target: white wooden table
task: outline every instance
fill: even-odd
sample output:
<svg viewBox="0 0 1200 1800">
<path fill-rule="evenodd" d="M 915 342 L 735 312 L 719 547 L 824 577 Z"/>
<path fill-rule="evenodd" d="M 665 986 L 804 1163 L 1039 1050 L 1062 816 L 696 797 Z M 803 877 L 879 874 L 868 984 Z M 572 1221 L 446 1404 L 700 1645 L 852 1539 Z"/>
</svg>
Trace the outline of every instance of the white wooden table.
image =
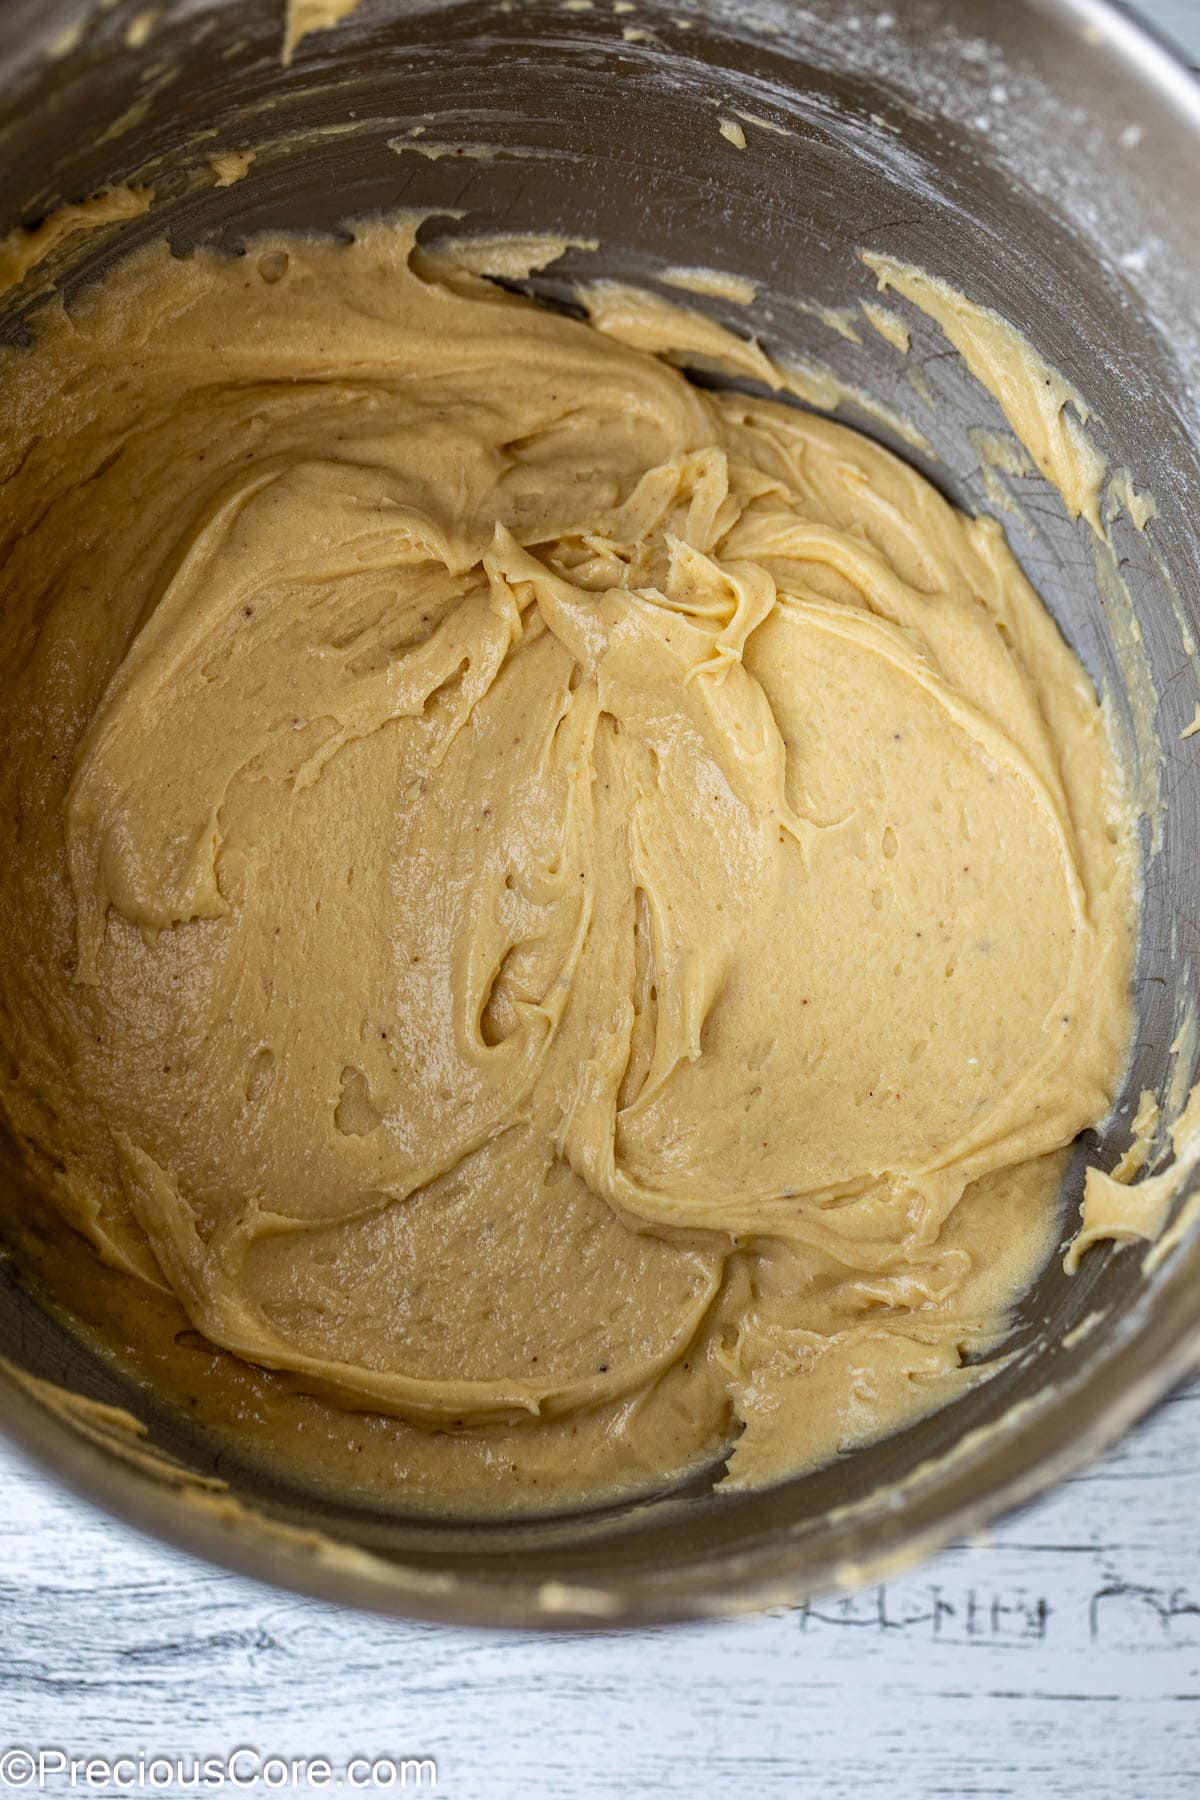
<svg viewBox="0 0 1200 1800">
<path fill-rule="evenodd" d="M 263 1589 L 162 1550 L 92 1512 L 0 1449 L 0 1747 L 58 1748 L 76 1757 L 224 1755 L 240 1746 L 287 1759 L 436 1758 L 440 1794 L 468 1798 L 751 1795 L 792 1800 L 933 1800 L 1189 1800 L 1200 1795 L 1200 1385 L 1178 1394 L 1102 1464 L 996 1532 L 993 1541 L 952 1550 L 909 1578 L 826 1606 L 710 1627 L 548 1640 L 393 1624 Z M 1144 0 L 1144 8 L 1200 62 L 1200 0 Z M 42 1789 L 58 1800 L 86 1790 L 57 1775 Z"/>
<path fill-rule="evenodd" d="M 0 1745 L 57 1746 L 80 1755 L 220 1753 L 245 1745 L 289 1757 L 433 1756 L 440 1792 L 457 1800 L 744 1795 L 771 1800 L 933 1800 L 1189 1800 L 1200 1791 L 1200 1386 L 1179 1394 L 1105 1462 L 997 1532 L 992 1542 L 954 1550 L 907 1578 L 825 1606 L 713 1626 L 549 1640 L 395 1624 L 265 1590 L 156 1548 L 81 1506 L 8 1457 L 0 1471 Z"/>
</svg>

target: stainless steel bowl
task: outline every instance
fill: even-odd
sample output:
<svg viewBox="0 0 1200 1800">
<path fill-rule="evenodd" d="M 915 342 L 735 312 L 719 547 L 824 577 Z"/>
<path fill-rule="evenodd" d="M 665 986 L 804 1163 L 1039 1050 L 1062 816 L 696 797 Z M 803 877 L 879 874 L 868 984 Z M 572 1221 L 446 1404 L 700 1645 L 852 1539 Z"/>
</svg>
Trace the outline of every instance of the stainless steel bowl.
<svg viewBox="0 0 1200 1800">
<path fill-rule="evenodd" d="M 307 37 L 284 68 L 282 0 L 172 0 L 139 48 L 139 0 L 96 11 L 74 0 L 8 0 L 0 19 L 0 229 L 28 223 L 115 180 L 154 179 L 157 206 L 113 240 L 70 239 L 50 269 L 69 291 L 150 234 L 233 247 L 268 226 L 335 228 L 358 213 L 412 206 L 444 213 L 441 230 L 559 231 L 600 241 L 586 271 L 645 280 L 667 264 L 716 265 L 759 283 L 754 322 L 769 347 L 818 358 L 919 422 L 936 456 L 916 459 L 963 506 L 988 505 L 967 431 L 1003 420 L 933 327 L 915 326 L 912 356 L 939 402 L 923 409 L 886 344 L 840 341 L 796 300 L 834 307 L 870 294 L 861 245 L 919 263 L 1006 316 L 1087 396 L 1099 447 L 1159 504 L 1149 530 L 1113 527 L 1157 700 L 1167 807 L 1161 848 L 1148 856 L 1138 969 L 1136 1050 L 1111 1132 L 1082 1148 L 1063 1208 L 1064 1241 L 1073 1226 L 1085 1154 L 1113 1158 L 1142 1087 L 1161 1087 L 1180 1020 L 1197 995 L 1200 740 L 1179 741 L 1200 692 L 1188 632 L 1200 637 L 1200 236 L 1200 92 L 1164 48 L 1103 0 L 807 0 L 637 1 L 636 14 L 536 0 L 367 0 L 342 27 Z M 1021 1502 L 1105 1446 L 1200 1359 L 1200 1245 L 1189 1237 L 1150 1275 L 1136 1249 L 1094 1250 L 1071 1280 L 1055 1257 L 1022 1307 L 1013 1360 L 991 1381 L 921 1424 L 813 1474 L 757 1494 L 687 1493 L 542 1523 L 450 1526 L 311 1500 L 223 1454 L 219 1469 L 237 1503 L 220 1506 L 109 1451 L 31 1393 L 21 1371 L 130 1407 L 158 1446 L 192 1471 L 211 1472 L 212 1445 L 116 1379 L 43 1311 L 6 1264 L 0 1289 L 0 1410 L 10 1436 L 81 1493 L 168 1540 L 233 1568 L 340 1600 L 425 1618 L 524 1625 L 613 1624 L 702 1616 L 794 1600 L 923 1554 Z M 1128 714 L 1127 662 L 1094 577 L 1090 536 L 1041 481 L 1024 482 L 1024 520 L 1007 520 L 1014 548 L 1090 670 Z M 205 152 L 248 145 L 259 152 L 247 178 L 224 190 L 193 178 Z M 388 147 L 415 123 L 449 152 L 435 159 Z M 0 333 L 21 333 L 35 298 L 10 295 Z M 551 298 L 568 296 L 571 258 L 534 283 Z M 740 153 L 719 139 L 717 117 L 742 118 L 748 144 Z M 1067 1343 L 1071 1328 L 1098 1311 L 1102 1323 Z"/>
</svg>

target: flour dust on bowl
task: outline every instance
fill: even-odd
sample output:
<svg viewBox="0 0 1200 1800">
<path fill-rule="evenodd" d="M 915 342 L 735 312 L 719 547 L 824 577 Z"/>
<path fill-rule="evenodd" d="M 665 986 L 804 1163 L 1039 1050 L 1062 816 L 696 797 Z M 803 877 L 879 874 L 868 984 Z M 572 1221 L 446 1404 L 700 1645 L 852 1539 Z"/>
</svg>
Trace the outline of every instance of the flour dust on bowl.
<svg viewBox="0 0 1200 1800">
<path fill-rule="evenodd" d="M 0 1382 L 6 1430 L 82 1493 L 185 1548 L 277 1582 L 409 1616 L 548 1626 L 712 1616 L 866 1579 L 1014 1506 L 1109 1441 L 1194 1363 L 1195 884 L 1200 812 L 1198 260 L 1200 97 L 1166 52 L 1107 6 L 963 4 L 633 7 L 184 0 L 162 9 L 16 3 L 2 21 L 0 257 L 5 908 L 0 957 L 5 1206 Z"/>
</svg>

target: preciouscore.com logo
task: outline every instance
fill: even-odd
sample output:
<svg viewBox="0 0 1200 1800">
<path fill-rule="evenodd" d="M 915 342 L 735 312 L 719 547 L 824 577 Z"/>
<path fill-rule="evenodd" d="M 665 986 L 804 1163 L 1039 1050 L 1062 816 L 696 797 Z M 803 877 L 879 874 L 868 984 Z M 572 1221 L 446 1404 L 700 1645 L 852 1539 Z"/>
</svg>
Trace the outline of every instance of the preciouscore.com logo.
<svg viewBox="0 0 1200 1800">
<path fill-rule="evenodd" d="M 407 1789 L 434 1789 L 438 1782 L 435 1759 L 383 1755 L 355 1756 L 336 1764 L 324 1757 L 287 1757 L 244 1746 L 222 1754 L 185 1753 L 170 1755 L 143 1751 L 111 1757 L 70 1754 L 60 1748 L 11 1746 L 0 1753 L 0 1787 L 59 1795 L 71 1792 L 149 1793 L 180 1794 L 217 1791 L 302 1793 L 313 1792 L 385 1793 Z"/>
</svg>

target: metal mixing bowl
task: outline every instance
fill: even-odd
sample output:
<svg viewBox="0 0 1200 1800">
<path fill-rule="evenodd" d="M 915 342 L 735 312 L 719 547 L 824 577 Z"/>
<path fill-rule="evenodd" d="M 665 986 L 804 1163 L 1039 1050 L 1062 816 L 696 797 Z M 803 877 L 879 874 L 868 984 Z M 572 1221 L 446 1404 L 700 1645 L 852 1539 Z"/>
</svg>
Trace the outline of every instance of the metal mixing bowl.
<svg viewBox="0 0 1200 1800">
<path fill-rule="evenodd" d="M 1158 501 L 1150 529 L 1112 528 L 1158 706 L 1166 813 L 1161 847 L 1147 850 L 1134 1057 L 1111 1130 L 1082 1148 L 1063 1205 L 1064 1242 L 1075 1222 L 1084 1153 L 1112 1162 L 1142 1087 L 1161 1088 L 1179 1023 L 1197 994 L 1200 740 L 1179 741 L 1199 692 L 1188 630 L 1200 637 L 1200 236 L 1200 92 L 1163 47 L 1101 0 L 806 0 L 642 0 L 628 13 L 603 0 L 367 0 L 344 26 L 308 37 L 282 67 L 282 0 L 171 0 L 139 48 L 141 0 L 89 9 L 75 0 L 8 0 L 0 17 L 0 230 L 30 222 L 115 180 L 154 179 L 159 203 L 114 239 L 72 238 L 51 269 L 69 291 L 152 233 L 234 247 L 265 227 L 327 227 L 378 208 L 442 209 L 442 230 L 563 231 L 601 245 L 533 284 L 562 299 L 573 270 L 646 279 L 668 264 L 716 265 L 759 284 L 752 320 L 769 348 L 813 356 L 915 420 L 937 454 L 914 459 L 964 507 L 988 504 L 967 431 L 1004 421 L 934 328 L 915 318 L 912 356 L 938 403 L 925 408 L 886 343 L 842 341 L 796 300 L 836 307 L 871 294 L 861 245 L 918 263 L 1005 315 L 1087 396 L 1100 449 Z M 1200 1246 L 1190 1237 L 1149 1275 L 1136 1248 L 1095 1249 L 1072 1280 L 1054 1258 L 1022 1307 L 1011 1362 L 993 1379 L 927 1421 L 806 1477 L 757 1494 L 715 1495 L 701 1482 L 679 1496 L 539 1523 L 452 1527 L 314 1501 L 222 1456 L 220 1470 L 244 1509 L 215 1510 L 83 1436 L 10 1373 L 0 1374 L 0 1412 L 10 1436 L 83 1494 L 168 1540 L 252 1575 L 404 1615 L 503 1624 L 611 1624 L 699 1616 L 788 1601 L 920 1555 L 1024 1500 L 1107 1444 L 1195 1363 L 1200 1345 Z M 1119 716 L 1128 708 L 1128 647 L 1095 580 L 1088 526 L 1070 523 L 1052 488 L 1023 481 L 1023 517 L 1007 520 L 1015 550 Z M 210 1469 L 213 1451 L 196 1432 L 136 1396 L 53 1322 L 6 1266 L 0 1272 L 0 1351 L 15 1368 L 133 1408 L 156 1444 L 194 1470 Z M 259 153 L 246 179 L 224 190 L 194 176 L 207 151 L 250 146 Z M 416 125 L 448 153 L 435 157 L 388 147 Z M 19 334 L 32 301 L 12 295 L 0 331 Z M 743 152 L 718 136 L 718 119 L 744 117 Z M 1093 1312 L 1096 1328 L 1063 1342 Z"/>
</svg>

